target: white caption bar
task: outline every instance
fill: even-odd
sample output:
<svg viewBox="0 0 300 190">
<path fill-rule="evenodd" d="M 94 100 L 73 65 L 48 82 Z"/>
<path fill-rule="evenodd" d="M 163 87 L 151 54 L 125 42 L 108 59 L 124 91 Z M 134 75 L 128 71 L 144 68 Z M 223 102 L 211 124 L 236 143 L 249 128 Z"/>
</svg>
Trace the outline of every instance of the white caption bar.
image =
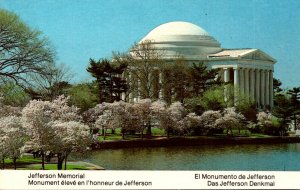
<svg viewBox="0 0 300 190">
<path fill-rule="evenodd" d="M 300 189 L 300 172 L 275 172 L 253 171 L 249 172 L 241 171 L 77 171 L 42 171 L 38 170 L 24 171 L 17 171 L 5 170 L 0 172 L 0 189 L 65 189 Z"/>
</svg>

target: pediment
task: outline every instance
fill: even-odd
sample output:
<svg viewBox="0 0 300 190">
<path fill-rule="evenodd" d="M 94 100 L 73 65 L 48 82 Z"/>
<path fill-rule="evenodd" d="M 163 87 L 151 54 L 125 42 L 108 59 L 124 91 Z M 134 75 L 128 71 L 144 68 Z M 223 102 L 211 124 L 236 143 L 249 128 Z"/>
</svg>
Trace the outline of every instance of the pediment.
<svg viewBox="0 0 300 190">
<path fill-rule="evenodd" d="M 264 52 L 258 49 L 255 50 L 250 52 L 246 54 L 240 56 L 241 59 L 251 60 L 266 61 L 275 63 L 276 61 L 276 60 Z"/>
</svg>

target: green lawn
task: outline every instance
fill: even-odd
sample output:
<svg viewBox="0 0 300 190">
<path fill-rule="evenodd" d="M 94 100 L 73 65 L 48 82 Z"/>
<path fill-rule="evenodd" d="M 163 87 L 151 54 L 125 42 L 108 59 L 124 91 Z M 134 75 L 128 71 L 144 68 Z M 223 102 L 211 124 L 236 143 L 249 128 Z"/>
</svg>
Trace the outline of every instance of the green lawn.
<svg viewBox="0 0 300 190">
<path fill-rule="evenodd" d="M 67 162 L 67 170 L 87 170 L 89 169 L 85 166 L 81 165 L 77 165 L 69 164 Z M 41 170 L 42 168 L 41 164 L 29 164 L 31 165 L 27 165 L 24 169 L 35 170 Z M 57 165 L 55 164 L 46 164 L 45 166 L 45 170 L 57 170 Z M 63 164 L 63 168 L 64 170 L 64 166 Z"/>
<path fill-rule="evenodd" d="M 39 158 L 34 159 L 32 155 L 25 155 L 18 159 L 17 160 L 17 170 L 41 170 L 42 168 L 41 159 Z M 67 170 L 86 170 L 95 169 L 93 170 L 104 169 L 99 166 L 94 165 L 89 163 L 84 162 L 80 162 L 68 161 L 67 164 Z M 56 165 L 54 158 L 50 163 L 46 162 L 45 163 L 45 169 L 48 170 L 57 170 L 57 163 Z M 13 163 L 11 159 L 5 159 L 5 169 L 13 169 L 14 167 Z M 64 166 L 63 164 L 63 168 L 64 170 Z"/>
<path fill-rule="evenodd" d="M 250 137 L 272 137 L 272 136 L 264 134 L 258 133 L 251 133 Z"/>
<path fill-rule="evenodd" d="M 105 140 L 112 140 L 110 141 L 119 140 L 123 140 L 122 137 L 121 130 L 122 129 L 118 128 L 115 130 L 115 134 L 112 134 L 110 130 L 107 130 Z M 153 126 L 151 130 L 152 136 L 150 137 L 157 137 L 164 136 L 164 130 L 154 127 Z M 138 134 L 126 134 L 125 136 L 125 140 L 131 140 L 140 139 L 141 137 L 141 135 L 137 133 Z M 97 140 L 102 141 L 104 140 L 103 136 L 98 136 Z M 144 137 L 147 138 L 146 132 L 146 128 L 144 132 Z M 101 133 L 101 130 L 98 131 Z"/>
<path fill-rule="evenodd" d="M 232 130 L 233 134 L 231 134 L 228 136 L 238 137 L 270 137 L 270 135 L 267 135 L 259 133 L 252 133 L 247 129 L 242 129 L 239 131 L 238 129 L 234 129 Z M 119 128 L 115 130 L 115 134 L 112 134 L 110 130 L 107 130 L 105 141 L 112 141 L 123 140 L 122 138 L 121 129 Z M 151 139 L 152 138 L 160 137 L 164 137 L 166 136 L 163 129 L 155 128 L 157 127 L 152 127 L 151 131 L 152 133 Z M 125 140 L 132 140 L 141 139 L 141 135 L 137 133 L 138 134 L 126 134 L 125 136 Z M 226 137 L 227 135 L 225 129 L 223 133 L 213 135 L 213 136 L 222 137 Z M 100 141 L 104 141 L 104 140 L 103 136 L 99 136 L 98 139 Z M 184 136 L 187 138 L 196 138 L 199 136 Z M 144 134 L 144 138 L 151 138 L 145 134 Z M 146 133 L 146 129 L 145 128 L 145 132 L 143 133 Z"/>
<path fill-rule="evenodd" d="M 30 155 L 24 155 L 19 159 L 17 159 L 17 161 L 18 165 L 22 165 L 36 163 L 40 163 L 41 161 L 42 160 L 35 158 L 37 159 L 32 158 L 34 157 Z M 13 160 L 9 159 L 5 159 L 5 165 L 13 165 Z"/>
</svg>

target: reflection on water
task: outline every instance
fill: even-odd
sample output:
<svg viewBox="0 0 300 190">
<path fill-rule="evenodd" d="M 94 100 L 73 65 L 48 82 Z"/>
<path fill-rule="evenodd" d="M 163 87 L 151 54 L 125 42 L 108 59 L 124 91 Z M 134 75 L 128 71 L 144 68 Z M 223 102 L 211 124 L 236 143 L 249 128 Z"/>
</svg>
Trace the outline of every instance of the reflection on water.
<svg viewBox="0 0 300 190">
<path fill-rule="evenodd" d="M 281 171 L 285 170 L 294 171 L 300 171 L 300 144 L 265 144 L 261 145 L 207 145 L 199 146 L 179 147 L 143 148 L 134 148 L 93 151 L 87 159 L 88 161 L 101 166 L 109 170 L 277 170 Z"/>
</svg>

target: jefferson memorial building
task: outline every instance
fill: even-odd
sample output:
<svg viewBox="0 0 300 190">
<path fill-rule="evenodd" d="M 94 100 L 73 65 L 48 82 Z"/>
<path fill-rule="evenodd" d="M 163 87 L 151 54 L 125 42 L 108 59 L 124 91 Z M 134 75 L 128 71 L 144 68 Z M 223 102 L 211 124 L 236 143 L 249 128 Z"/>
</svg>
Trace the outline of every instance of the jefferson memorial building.
<svg viewBox="0 0 300 190">
<path fill-rule="evenodd" d="M 180 56 L 184 58 L 188 64 L 202 62 L 210 69 L 217 69 L 224 82 L 230 83 L 243 94 L 249 97 L 256 103 L 257 107 L 263 107 L 267 105 L 273 108 L 273 73 L 276 60 L 266 53 L 259 49 L 245 48 L 228 49 L 221 47 L 221 44 L 212 36 L 202 28 L 194 24 L 186 22 L 178 22 L 176 21 L 163 24 L 155 28 L 146 35 L 139 43 L 150 40 L 156 50 L 163 50 L 162 58 L 167 61 L 171 62 Z"/>
</svg>

